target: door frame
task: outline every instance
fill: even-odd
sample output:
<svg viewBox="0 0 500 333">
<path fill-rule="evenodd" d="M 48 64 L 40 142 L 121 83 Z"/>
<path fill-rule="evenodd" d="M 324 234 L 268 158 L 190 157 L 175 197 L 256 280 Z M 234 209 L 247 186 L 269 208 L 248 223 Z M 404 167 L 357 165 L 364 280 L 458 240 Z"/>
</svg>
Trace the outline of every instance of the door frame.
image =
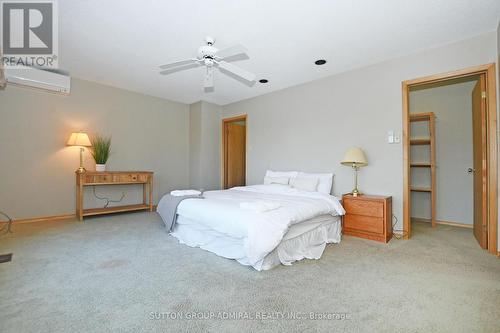
<svg viewBox="0 0 500 333">
<path fill-rule="evenodd" d="M 247 114 L 242 114 L 244 115 L 240 115 L 227 118 L 223 118 L 221 122 L 221 133 L 222 137 L 221 144 L 221 188 L 224 189 L 226 188 L 226 161 L 227 157 L 225 153 L 226 151 L 227 138 L 225 129 L 227 124 L 232 122 L 245 121 L 246 130 L 245 131 L 245 153 L 247 152 L 248 140 L 248 127 Z M 245 156 L 245 180 L 246 178 L 246 154 Z"/>
<path fill-rule="evenodd" d="M 6 86 L 6 81 L 4 68 L 3 63 L 3 61 L 0 61 L 0 90 L 3 90 Z M 0 50 L 0 59 L 3 59 L 3 53 L 1 47 Z"/>
<path fill-rule="evenodd" d="M 410 88 L 421 85 L 472 76 L 485 75 L 486 81 L 486 110 L 485 115 L 486 119 L 487 145 L 486 149 L 487 153 L 487 191 L 482 195 L 486 197 L 487 207 L 487 232 L 488 244 L 487 248 L 488 252 L 497 255 L 498 206 L 498 158 L 497 135 L 497 111 L 496 74 L 495 63 L 491 63 L 455 71 L 433 75 L 405 81 L 402 82 L 403 126 L 403 238 L 408 240 L 411 236 L 410 179 L 410 166 L 409 155 L 410 145 L 409 98 Z"/>
</svg>

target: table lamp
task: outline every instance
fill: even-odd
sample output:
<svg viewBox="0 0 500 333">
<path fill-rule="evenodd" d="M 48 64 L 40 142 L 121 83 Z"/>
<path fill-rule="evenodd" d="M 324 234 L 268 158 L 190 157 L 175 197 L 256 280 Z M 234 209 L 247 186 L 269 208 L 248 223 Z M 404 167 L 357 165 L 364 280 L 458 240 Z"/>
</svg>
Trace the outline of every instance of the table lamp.
<svg viewBox="0 0 500 333">
<path fill-rule="evenodd" d="M 365 155 L 362 149 L 357 147 L 352 147 L 346 152 L 341 164 L 348 166 L 350 166 L 354 169 L 355 173 L 355 187 L 352 192 L 352 196 L 356 197 L 362 193 L 358 189 L 358 173 L 359 167 L 366 166 L 368 163 Z"/>
<path fill-rule="evenodd" d="M 75 132 L 73 133 L 72 133 L 67 143 L 68 146 L 80 146 L 80 167 L 75 171 L 78 173 L 82 173 L 86 171 L 84 167 L 83 166 L 83 158 L 84 148 L 82 147 L 90 147 L 91 145 L 90 139 L 89 139 L 88 135 L 84 132 Z"/>
</svg>

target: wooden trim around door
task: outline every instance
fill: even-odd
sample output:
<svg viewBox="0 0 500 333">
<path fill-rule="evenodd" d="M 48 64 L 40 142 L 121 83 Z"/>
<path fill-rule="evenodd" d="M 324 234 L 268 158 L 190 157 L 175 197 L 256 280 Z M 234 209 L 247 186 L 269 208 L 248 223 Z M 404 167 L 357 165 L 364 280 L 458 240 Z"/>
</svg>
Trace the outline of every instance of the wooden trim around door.
<svg viewBox="0 0 500 333">
<path fill-rule="evenodd" d="M 245 134 L 247 139 L 248 137 L 248 129 L 247 114 L 242 114 L 244 115 L 240 115 L 222 119 L 221 124 L 222 139 L 221 142 L 221 188 L 224 189 L 226 184 L 225 179 L 225 165 L 226 159 L 225 152 L 226 140 L 227 142 L 225 127 L 226 123 L 241 121 L 245 121 L 246 130 Z M 246 141 L 246 145 L 248 145 L 248 139 Z M 246 173 L 246 167 L 245 169 L 245 175 Z"/>
<path fill-rule="evenodd" d="M 410 146 L 409 141 L 410 126 L 409 117 L 409 91 L 411 87 L 465 77 L 481 75 L 485 75 L 487 96 L 486 128 L 488 137 L 487 144 L 487 191 L 482 195 L 486 196 L 488 204 L 487 214 L 488 234 L 488 245 L 487 250 L 493 254 L 497 254 L 498 236 L 498 161 L 497 133 L 496 76 L 495 64 L 492 63 L 446 73 L 433 75 L 402 82 L 403 122 L 403 233 L 405 240 L 411 237 L 410 189 L 409 182 L 410 178 L 409 151 Z"/>
</svg>

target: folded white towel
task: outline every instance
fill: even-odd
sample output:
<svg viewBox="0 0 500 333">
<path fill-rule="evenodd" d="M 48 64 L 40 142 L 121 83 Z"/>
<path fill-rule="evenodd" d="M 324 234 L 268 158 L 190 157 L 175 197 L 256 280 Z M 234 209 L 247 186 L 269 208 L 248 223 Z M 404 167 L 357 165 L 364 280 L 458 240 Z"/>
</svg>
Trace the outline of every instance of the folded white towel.
<svg viewBox="0 0 500 333">
<path fill-rule="evenodd" d="M 251 202 L 243 202 L 239 204 L 240 208 L 245 210 L 249 210 L 259 212 L 265 212 L 277 209 L 281 207 L 279 203 L 267 201 L 255 201 Z"/>
<path fill-rule="evenodd" d="M 170 194 L 173 196 L 185 196 L 200 195 L 201 193 L 201 191 L 195 190 L 175 190 L 170 192 Z"/>
</svg>

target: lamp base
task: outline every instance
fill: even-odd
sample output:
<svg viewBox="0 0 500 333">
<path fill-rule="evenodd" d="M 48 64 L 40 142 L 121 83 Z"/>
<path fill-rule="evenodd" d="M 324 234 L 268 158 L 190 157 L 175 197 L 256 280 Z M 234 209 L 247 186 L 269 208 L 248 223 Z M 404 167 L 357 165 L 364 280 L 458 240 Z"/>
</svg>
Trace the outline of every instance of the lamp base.
<svg viewBox="0 0 500 333">
<path fill-rule="evenodd" d="M 355 172 L 355 187 L 352 191 L 351 194 L 354 196 L 352 197 L 357 197 L 361 195 L 362 194 L 358 189 L 358 176 L 359 166 L 355 163 L 354 162 L 352 166 Z"/>
<path fill-rule="evenodd" d="M 86 171 L 87 170 L 83 167 L 80 167 L 74 172 L 79 173 L 85 173 Z"/>
<path fill-rule="evenodd" d="M 356 188 L 357 189 L 353 189 L 351 193 L 353 197 L 357 197 L 362 195 L 362 193 Z"/>
<path fill-rule="evenodd" d="M 83 166 L 83 158 L 84 148 L 82 147 L 80 147 L 80 165 L 78 169 L 77 168 L 76 173 L 82 173 L 86 172 L 86 170 Z"/>
</svg>

